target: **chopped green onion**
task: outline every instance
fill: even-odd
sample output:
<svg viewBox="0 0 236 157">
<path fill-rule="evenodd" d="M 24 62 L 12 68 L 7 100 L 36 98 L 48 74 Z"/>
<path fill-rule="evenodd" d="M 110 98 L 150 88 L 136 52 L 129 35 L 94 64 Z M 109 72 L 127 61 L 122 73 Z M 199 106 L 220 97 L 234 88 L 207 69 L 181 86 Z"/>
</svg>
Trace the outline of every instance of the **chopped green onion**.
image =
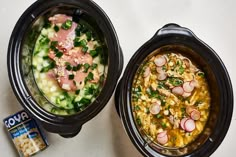
<svg viewBox="0 0 236 157">
<path fill-rule="evenodd" d="M 85 47 L 82 48 L 82 50 L 85 54 L 86 53 L 88 49 L 89 48 L 85 46 Z"/>
<path fill-rule="evenodd" d="M 94 50 L 90 50 L 90 54 L 93 58 L 97 56 L 98 56 L 98 51 Z"/>
<path fill-rule="evenodd" d="M 81 70 L 80 69 L 82 66 L 82 64 L 78 64 L 77 66 L 77 70 Z"/>
<path fill-rule="evenodd" d="M 51 27 L 51 23 L 47 20 L 46 20 L 43 27 L 46 28 L 46 29 Z"/>
<path fill-rule="evenodd" d="M 181 76 L 184 72 L 185 70 L 181 65 L 179 69 L 179 73 Z"/>
<path fill-rule="evenodd" d="M 72 21 L 68 19 L 69 20 L 67 20 L 63 23 L 61 27 L 62 29 L 66 30 L 70 29 L 72 25 Z"/>
<path fill-rule="evenodd" d="M 47 37 L 45 36 L 41 36 L 43 37 L 38 41 L 42 44 L 43 44 L 47 45 L 50 41 L 51 40 Z"/>
<path fill-rule="evenodd" d="M 91 100 L 86 98 L 82 98 L 79 102 L 80 104 L 85 105 L 89 105 L 91 102 Z"/>
<path fill-rule="evenodd" d="M 86 47 L 87 45 L 87 43 L 85 39 L 79 41 L 78 37 L 77 39 L 76 37 L 74 40 L 74 46 L 77 47 L 81 46 L 82 47 Z"/>
<path fill-rule="evenodd" d="M 73 70 L 72 69 L 71 65 L 67 64 L 69 65 L 66 65 L 66 70 L 71 71 L 69 70 Z"/>
<path fill-rule="evenodd" d="M 169 83 L 173 85 L 174 86 L 179 86 L 183 84 L 183 80 L 182 80 L 178 78 L 173 77 L 169 77 L 168 79 Z"/>
<path fill-rule="evenodd" d="M 69 76 L 69 80 L 73 80 L 74 79 L 74 75 L 72 74 L 70 75 Z"/>
<path fill-rule="evenodd" d="M 99 88 L 97 86 L 93 85 L 92 85 L 89 87 L 85 88 L 85 90 L 84 94 L 86 95 L 90 95 L 97 96 L 99 92 Z"/>
<path fill-rule="evenodd" d="M 94 77 L 93 73 L 89 72 L 89 73 L 85 79 L 86 81 L 90 81 L 94 79 Z"/>
<path fill-rule="evenodd" d="M 140 110 L 140 106 L 136 105 L 135 108 L 136 111 Z"/>
<path fill-rule="evenodd" d="M 76 34 L 76 36 L 80 36 L 81 34 L 80 35 L 81 27 L 83 27 L 79 24 L 78 24 L 75 30 Z"/>
<path fill-rule="evenodd" d="M 158 119 L 163 117 L 160 113 L 155 116 L 158 118 Z"/>
<path fill-rule="evenodd" d="M 56 49 L 57 51 L 56 46 L 58 45 L 58 41 L 51 41 L 50 48 L 55 51 Z"/>
<path fill-rule="evenodd" d="M 140 117 L 137 117 L 136 120 L 137 123 L 140 127 L 142 124 Z"/>
<path fill-rule="evenodd" d="M 98 65 L 95 63 L 93 63 L 91 67 L 92 70 L 96 69 Z"/>
<path fill-rule="evenodd" d="M 87 41 L 90 41 L 92 37 L 92 35 L 91 31 L 87 31 L 86 33 L 87 39 Z"/>
<path fill-rule="evenodd" d="M 54 68 L 56 64 L 55 61 L 52 61 L 48 66 L 44 67 L 40 70 L 41 74 L 43 72 L 48 72 L 49 70 Z"/>
<path fill-rule="evenodd" d="M 163 128 L 164 130 L 167 126 L 166 123 L 162 122 L 161 125 Z"/>
<path fill-rule="evenodd" d="M 199 71 L 198 76 L 203 77 L 206 75 L 202 72 L 200 72 Z"/>
<path fill-rule="evenodd" d="M 76 96 L 77 95 L 81 92 L 80 91 L 79 89 L 75 91 Z"/>
<path fill-rule="evenodd" d="M 77 71 L 77 69 L 78 71 L 77 66 L 73 66 L 72 69 L 73 71 Z"/>
<path fill-rule="evenodd" d="M 56 24 L 54 27 L 54 31 L 57 32 L 59 31 L 59 28 Z"/>
<path fill-rule="evenodd" d="M 44 60 L 49 59 L 49 56 L 43 56 L 43 58 Z"/>
<path fill-rule="evenodd" d="M 89 68 L 90 68 L 90 65 L 87 63 L 86 62 L 83 66 L 84 68 L 84 72 L 87 73 Z"/>
<path fill-rule="evenodd" d="M 56 57 L 61 58 L 63 55 L 63 53 L 59 51 L 56 53 Z"/>
</svg>

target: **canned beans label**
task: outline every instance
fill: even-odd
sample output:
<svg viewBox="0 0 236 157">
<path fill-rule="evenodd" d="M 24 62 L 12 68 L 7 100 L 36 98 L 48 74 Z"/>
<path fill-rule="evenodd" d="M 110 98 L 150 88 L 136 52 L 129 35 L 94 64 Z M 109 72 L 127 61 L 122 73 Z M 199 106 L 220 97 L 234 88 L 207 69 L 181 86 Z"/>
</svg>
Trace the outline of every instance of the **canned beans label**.
<svg viewBox="0 0 236 157">
<path fill-rule="evenodd" d="M 27 157 L 31 156 L 40 151 L 46 148 L 48 145 L 47 141 L 45 137 L 35 121 L 23 110 L 19 112 L 4 119 L 4 123 L 7 128 L 10 135 L 21 157 Z"/>
</svg>

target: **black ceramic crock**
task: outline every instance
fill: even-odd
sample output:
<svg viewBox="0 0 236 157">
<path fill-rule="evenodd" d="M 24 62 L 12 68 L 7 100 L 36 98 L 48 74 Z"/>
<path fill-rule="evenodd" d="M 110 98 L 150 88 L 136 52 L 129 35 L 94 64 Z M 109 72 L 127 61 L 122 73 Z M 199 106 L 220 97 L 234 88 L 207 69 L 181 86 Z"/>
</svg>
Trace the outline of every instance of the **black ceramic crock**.
<svg viewBox="0 0 236 157">
<path fill-rule="evenodd" d="M 11 36 L 9 43 L 7 60 L 9 77 L 11 85 L 16 96 L 21 104 L 27 112 L 39 122 L 47 131 L 60 134 L 64 137 L 73 137 L 79 132 L 83 124 L 91 119 L 101 111 L 107 103 L 113 92 L 123 67 L 123 57 L 116 33 L 110 20 L 103 10 L 96 4 L 92 1 L 88 0 L 51 0 L 47 1 L 43 0 L 38 0 L 25 11 L 16 24 Z M 31 66 L 32 54 L 35 42 L 44 24 L 45 18 L 58 13 L 71 15 L 74 20 L 82 19 L 91 25 L 98 34 L 101 40 L 105 43 L 107 51 L 106 51 L 108 58 L 108 71 L 106 80 L 103 88 L 101 92 L 94 102 L 88 106 L 85 110 L 74 115 L 62 116 L 52 114 L 48 112 L 41 107 L 42 103 L 49 103 L 45 97 L 41 94 L 35 83 Z"/>
<path fill-rule="evenodd" d="M 129 137 L 138 150 L 145 156 L 153 156 L 157 157 L 172 156 L 205 157 L 210 156 L 222 142 L 227 132 L 230 125 L 233 109 L 233 91 L 229 75 L 223 63 L 214 50 L 194 35 L 194 33 L 188 29 L 175 24 L 167 24 L 156 32 L 156 34 L 148 41 L 138 49 L 129 62 L 126 68 L 122 78 L 116 90 L 115 99 L 116 106 L 124 127 Z M 163 147 L 160 145 L 154 144 L 149 138 L 142 134 L 136 125 L 133 115 L 133 111 L 131 103 L 131 92 L 134 76 L 137 70 L 146 57 L 151 56 L 166 50 L 171 51 L 177 51 L 190 58 L 202 68 L 206 75 L 210 89 L 211 99 L 211 103 L 210 114 L 204 130 L 195 141 L 183 148 L 176 149 Z"/>
</svg>

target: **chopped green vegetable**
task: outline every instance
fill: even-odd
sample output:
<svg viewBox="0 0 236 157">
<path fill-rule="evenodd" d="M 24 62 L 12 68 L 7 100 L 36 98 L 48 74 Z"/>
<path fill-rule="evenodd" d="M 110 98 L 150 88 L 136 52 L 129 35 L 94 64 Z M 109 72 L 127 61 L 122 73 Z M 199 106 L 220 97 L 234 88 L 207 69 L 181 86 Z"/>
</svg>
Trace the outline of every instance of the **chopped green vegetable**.
<svg viewBox="0 0 236 157">
<path fill-rule="evenodd" d="M 69 78 L 69 80 L 73 80 L 74 79 L 74 75 L 72 74 L 68 76 Z"/>
<path fill-rule="evenodd" d="M 206 75 L 202 72 L 200 72 L 199 71 L 198 76 L 203 77 Z"/>
<path fill-rule="evenodd" d="M 77 47 L 81 46 L 82 47 L 87 47 L 87 43 L 85 39 L 81 40 L 78 39 L 80 38 L 75 38 L 74 41 L 74 46 Z"/>
<path fill-rule="evenodd" d="M 61 58 L 63 55 L 63 53 L 59 51 L 56 53 L 56 57 Z"/>
<path fill-rule="evenodd" d="M 49 56 L 43 56 L 44 61 L 45 60 L 49 59 Z"/>
<path fill-rule="evenodd" d="M 54 68 L 56 64 L 55 61 L 51 61 L 49 65 L 45 67 L 44 67 L 40 70 L 41 74 L 43 72 L 48 72 L 49 70 Z"/>
<path fill-rule="evenodd" d="M 82 48 L 82 50 L 85 54 L 87 52 L 88 48 L 87 46 L 86 46 Z"/>
<path fill-rule="evenodd" d="M 92 85 L 90 86 L 85 88 L 85 93 L 83 94 L 87 95 L 91 95 L 96 96 L 99 94 L 99 90 L 98 86 Z"/>
<path fill-rule="evenodd" d="M 51 22 L 47 20 L 46 19 L 43 27 L 46 29 L 51 27 Z"/>
<path fill-rule="evenodd" d="M 159 119 L 163 117 L 160 113 L 155 116 Z"/>
<path fill-rule="evenodd" d="M 89 52 L 92 57 L 94 58 L 94 57 L 98 56 L 98 52 L 95 50 L 90 50 L 90 52 Z"/>
<path fill-rule="evenodd" d="M 90 65 L 87 63 L 86 63 L 82 66 L 84 67 L 84 71 L 83 72 L 87 73 L 89 68 L 90 68 Z"/>
<path fill-rule="evenodd" d="M 73 71 L 77 71 L 78 70 L 78 66 L 73 66 L 72 69 Z"/>
<path fill-rule="evenodd" d="M 149 88 L 147 88 L 146 92 L 150 98 L 157 97 L 159 93 L 157 90 L 153 90 L 150 86 Z"/>
<path fill-rule="evenodd" d="M 40 44 L 45 45 L 47 45 L 50 41 L 51 40 L 47 37 L 45 36 L 41 36 L 43 37 L 39 40 Z"/>
<path fill-rule="evenodd" d="M 66 70 L 70 71 L 71 69 L 72 71 L 72 68 L 70 64 L 66 65 Z"/>
<path fill-rule="evenodd" d="M 72 21 L 68 19 L 68 20 L 65 21 L 61 26 L 62 29 L 66 30 L 70 29 L 72 25 Z"/>
<path fill-rule="evenodd" d="M 56 24 L 54 27 L 54 31 L 57 32 L 59 31 L 59 28 Z"/>
<path fill-rule="evenodd" d="M 78 24 L 75 30 L 76 34 L 76 36 L 80 36 L 81 35 L 80 32 L 81 28 L 81 24 Z"/>
<path fill-rule="evenodd" d="M 80 91 L 79 89 L 75 91 L 76 96 L 77 95 L 81 92 Z"/>
<path fill-rule="evenodd" d="M 87 41 L 90 41 L 92 39 L 92 35 L 91 31 L 87 31 L 86 33 L 87 39 Z"/>
<path fill-rule="evenodd" d="M 174 86 L 179 86 L 183 84 L 183 80 L 180 79 L 175 77 L 169 77 L 168 79 L 169 83 L 173 85 Z"/>
<path fill-rule="evenodd" d="M 162 122 L 161 125 L 164 130 L 167 126 L 166 123 Z"/>
<path fill-rule="evenodd" d="M 140 126 L 142 125 L 141 119 L 138 117 L 136 119 L 137 124 Z"/>
<path fill-rule="evenodd" d="M 185 70 L 181 65 L 179 69 L 179 73 L 181 76 L 184 72 Z"/>
<path fill-rule="evenodd" d="M 185 107 L 182 107 L 181 110 L 182 113 L 185 113 L 186 109 Z"/>
<path fill-rule="evenodd" d="M 96 69 L 98 65 L 95 63 L 93 63 L 91 67 L 92 70 Z"/>
<path fill-rule="evenodd" d="M 79 102 L 79 104 L 84 105 L 89 105 L 91 102 L 91 100 L 86 98 L 82 98 Z"/>
<path fill-rule="evenodd" d="M 89 72 L 89 73 L 85 79 L 85 81 L 90 81 L 94 79 L 94 76 L 92 72 Z"/>
<path fill-rule="evenodd" d="M 138 105 L 136 105 L 135 108 L 136 111 L 140 110 L 140 106 Z"/>
<path fill-rule="evenodd" d="M 52 50 L 56 50 L 56 46 L 58 45 L 58 41 L 51 41 L 50 47 Z"/>
<path fill-rule="evenodd" d="M 78 64 L 77 66 L 77 70 L 81 70 L 80 69 L 82 66 L 82 64 Z"/>
<path fill-rule="evenodd" d="M 159 81 L 158 84 L 158 88 L 161 89 L 168 89 L 168 87 L 166 86 L 164 81 Z"/>
<path fill-rule="evenodd" d="M 195 106 L 199 106 L 198 105 L 203 103 L 203 101 L 199 100 L 197 100 L 194 104 Z"/>
</svg>

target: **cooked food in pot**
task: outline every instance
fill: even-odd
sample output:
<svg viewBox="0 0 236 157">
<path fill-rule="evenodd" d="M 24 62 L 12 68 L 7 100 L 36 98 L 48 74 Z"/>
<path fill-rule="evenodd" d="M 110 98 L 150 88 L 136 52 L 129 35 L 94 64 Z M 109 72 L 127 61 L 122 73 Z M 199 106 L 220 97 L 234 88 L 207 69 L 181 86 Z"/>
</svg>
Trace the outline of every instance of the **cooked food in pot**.
<svg viewBox="0 0 236 157">
<path fill-rule="evenodd" d="M 103 54 L 104 49 L 102 44 L 99 39 L 97 34 L 89 24 L 80 19 L 78 23 L 73 21 L 71 17 L 64 14 L 57 14 L 48 18 L 48 19 L 38 38 L 34 49 L 32 62 L 33 66 L 33 71 L 36 82 L 40 90 L 44 95 L 55 107 L 48 111 L 57 114 L 72 114 L 83 110 L 96 99 L 102 88 L 106 77 L 107 63 L 107 57 Z"/>
<path fill-rule="evenodd" d="M 166 51 L 147 58 L 139 68 L 135 75 L 132 87 L 132 105 L 134 118 L 141 133 L 143 133 L 156 143 L 166 147 L 178 148 L 183 147 L 194 141 L 203 130 L 208 118 L 211 99 L 208 84 L 203 71 L 187 57 L 177 52 L 168 52 Z"/>
</svg>

